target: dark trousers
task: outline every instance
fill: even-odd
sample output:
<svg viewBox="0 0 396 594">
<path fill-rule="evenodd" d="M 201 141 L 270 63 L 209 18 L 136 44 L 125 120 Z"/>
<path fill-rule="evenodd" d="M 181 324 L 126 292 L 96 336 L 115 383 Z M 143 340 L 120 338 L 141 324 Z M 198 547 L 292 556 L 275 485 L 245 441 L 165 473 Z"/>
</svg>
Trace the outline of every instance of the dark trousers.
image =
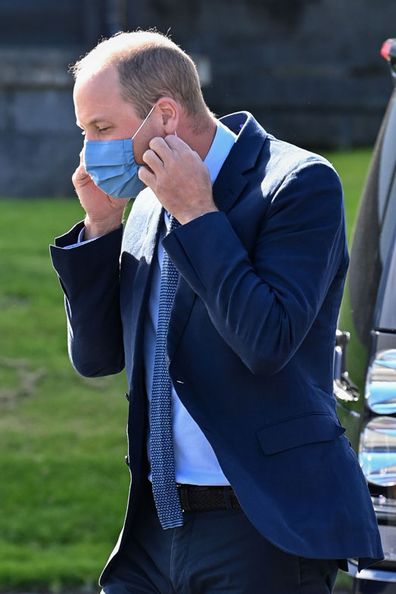
<svg viewBox="0 0 396 594">
<path fill-rule="evenodd" d="M 164 530 L 160 526 L 151 496 L 147 496 L 137 513 L 127 546 L 123 549 L 113 567 L 110 577 L 103 587 L 102 594 L 300 594 L 331 594 L 337 573 L 337 562 L 333 560 L 318 560 L 303 558 L 285 553 L 262 537 L 248 520 L 242 511 L 227 510 L 223 511 L 189 512 L 184 514 L 185 521 L 182 527 Z"/>
</svg>

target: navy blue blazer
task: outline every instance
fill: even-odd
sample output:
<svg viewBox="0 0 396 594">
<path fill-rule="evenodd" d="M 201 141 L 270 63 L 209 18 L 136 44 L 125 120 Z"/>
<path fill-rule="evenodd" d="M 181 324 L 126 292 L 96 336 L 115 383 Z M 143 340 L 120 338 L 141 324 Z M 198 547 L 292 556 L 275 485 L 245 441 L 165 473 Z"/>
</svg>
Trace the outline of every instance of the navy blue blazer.
<svg viewBox="0 0 396 594">
<path fill-rule="evenodd" d="M 169 327 L 168 350 L 170 375 L 181 400 L 207 437 L 248 518 L 263 535 L 282 550 L 304 557 L 342 559 L 358 557 L 360 569 L 383 556 L 376 520 L 364 477 L 336 413 L 333 392 L 333 357 L 337 319 L 348 262 L 341 186 L 337 174 L 325 159 L 281 141 L 266 133 L 250 114 L 238 112 L 221 120 L 239 135 L 212 189 L 219 212 L 207 214 L 179 227 L 164 239 L 164 246 L 181 274 Z M 82 222 L 51 246 L 52 258 L 66 296 L 70 356 L 75 369 L 86 377 L 118 373 L 125 365 L 130 388 L 129 407 L 129 462 L 132 480 L 124 529 L 111 558 L 122 547 L 133 521 L 136 504 L 147 475 L 146 448 L 146 397 L 143 375 L 142 339 L 152 261 L 163 207 L 148 188 L 138 196 L 125 227 L 73 250 L 60 249 L 76 241 Z"/>
</svg>

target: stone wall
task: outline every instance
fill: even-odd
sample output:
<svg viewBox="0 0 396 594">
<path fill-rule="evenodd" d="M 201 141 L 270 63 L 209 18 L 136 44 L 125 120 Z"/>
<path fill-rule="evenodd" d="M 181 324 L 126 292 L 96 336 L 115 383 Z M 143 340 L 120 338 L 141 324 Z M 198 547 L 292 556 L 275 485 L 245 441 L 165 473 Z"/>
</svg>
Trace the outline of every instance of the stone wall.
<svg viewBox="0 0 396 594">
<path fill-rule="evenodd" d="M 43 197 L 71 195 L 73 191 L 70 182 L 70 176 L 78 161 L 78 156 L 82 143 L 80 131 L 76 128 L 73 106 L 71 81 L 67 69 L 70 59 L 69 52 L 49 48 L 44 50 L 0 50 L 1 70 L 0 97 L 0 197 Z"/>
<path fill-rule="evenodd" d="M 206 3 L 201 0 L 153 0 L 141 1 L 124 0 L 126 21 L 122 26 L 129 29 L 155 27 L 162 31 L 170 29 L 173 39 L 197 58 L 208 104 L 219 115 L 242 109 L 250 110 L 267 130 L 292 142 L 308 147 L 329 148 L 371 145 L 375 138 L 392 85 L 387 66 L 378 53 L 385 38 L 396 36 L 396 3 L 392 0 L 279 0 L 215 0 Z M 0 196 L 65 196 L 73 193 L 70 181 L 82 143 L 80 132 L 75 125 L 72 101 L 72 80 L 66 69 L 87 47 L 87 37 L 79 44 L 67 45 L 65 35 L 60 45 L 41 43 L 39 27 L 35 41 L 29 38 L 29 45 L 0 46 Z M 84 0 L 85 16 L 95 10 L 95 2 Z M 90 22 L 90 40 L 93 35 L 93 22 L 103 22 L 99 17 Z M 100 29 L 95 38 L 109 31 Z"/>
</svg>

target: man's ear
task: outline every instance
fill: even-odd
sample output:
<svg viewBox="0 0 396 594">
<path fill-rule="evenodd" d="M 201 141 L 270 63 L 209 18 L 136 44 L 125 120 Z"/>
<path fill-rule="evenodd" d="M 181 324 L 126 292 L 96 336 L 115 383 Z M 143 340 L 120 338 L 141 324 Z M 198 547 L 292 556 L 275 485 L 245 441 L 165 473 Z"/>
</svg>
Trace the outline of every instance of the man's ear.
<svg viewBox="0 0 396 594">
<path fill-rule="evenodd" d="M 179 121 L 179 117 L 180 107 L 177 102 L 173 99 L 169 97 L 161 97 L 157 102 L 157 106 L 163 127 L 164 133 L 166 135 L 170 135 L 175 134 Z"/>
</svg>

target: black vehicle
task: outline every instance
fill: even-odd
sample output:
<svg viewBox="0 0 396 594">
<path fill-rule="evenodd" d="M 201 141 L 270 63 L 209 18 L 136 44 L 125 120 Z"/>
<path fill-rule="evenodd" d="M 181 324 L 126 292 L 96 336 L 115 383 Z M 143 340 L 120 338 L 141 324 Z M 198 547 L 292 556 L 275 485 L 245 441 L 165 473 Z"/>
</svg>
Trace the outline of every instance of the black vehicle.
<svg viewBox="0 0 396 594">
<path fill-rule="evenodd" d="M 335 360 L 335 390 L 340 420 L 347 429 L 348 437 L 359 455 L 360 463 L 368 482 L 380 530 L 386 560 L 357 574 L 353 560 L 350 561 L 350 573 L 356 575 L 351 581 L 351 591 L 355 594 L 396 594 L 396 39 L 385 41 L 381 53 L 390 65 L 395 86 L 377 140 L 365 189 L 363 193 L 352 246 L 349 272 L 340 317 Z"/>
</svg>

